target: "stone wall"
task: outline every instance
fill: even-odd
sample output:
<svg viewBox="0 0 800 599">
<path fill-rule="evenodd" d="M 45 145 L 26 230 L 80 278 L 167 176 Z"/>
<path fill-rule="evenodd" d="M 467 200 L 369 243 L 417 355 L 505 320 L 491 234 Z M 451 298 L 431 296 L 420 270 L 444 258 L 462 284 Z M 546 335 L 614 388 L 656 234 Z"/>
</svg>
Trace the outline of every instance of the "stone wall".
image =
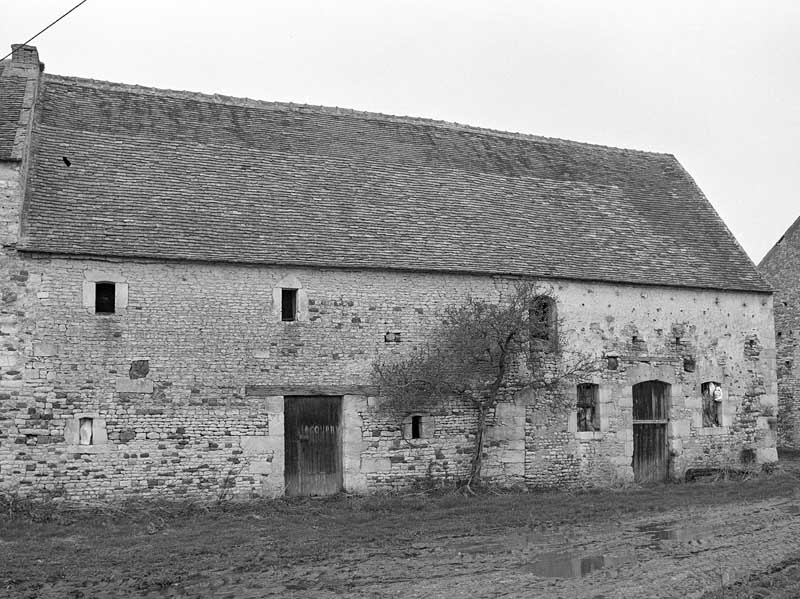
<svg viewBox="0 0 800 599">
<path fill-rule="evenodd" d="M 800 217 L 789 229 L 759 265 L 759 269 L 775 290 L 774 304 L 777 358 L 777 371 L 779 395 L 779 444 L 786 447 L 800 448 Z"/>
<path fill-rule="evenodd" d="M 280 495 L 283 491 L 283 404 L 297 394 L 343 395 L 344 488 L 358 492 L 399 487 L 414 481 L 453 481 L 467 474 L 474 438 L 475 411 L 456 398 L 431 407 L 425 438 L 406 439 L 401 421 L 382 410 L 371 386 L 371 364 L 376 355 L 400 354 L 426 341 L 444 306 L 472 295 L 498 301 L 512 281 L 459 275 L 140 261 L 107 261 L 18 254 L 7 247 L 3 260 L 4 361 L 0 373 L 0 487 L 86 498 L 135 494 L 161 496 Z M 775 459 L 772 423 L 776 401 L 771 298 L 767 295 L 560 281 L 553 282 L 566 347 L 600 356 L 605 366 L 593 379 L 600 385 L 600 432 L 576 432 L 573 411 L 551 411 L 530 391 L 509 392 L 488 432 L 485 473 L 491 481 L 541 486 L 607 483 L 632 477 L 631 383 L 655 378 L 672 384 L 670 439 L 675 477 L 692 465 L 739 463 L 742 449 L 752 449 L 761 462 Z M 86 300 L 87 282 L 104 280 L 126 286 L 126 302 L 112 314 L 96 314 Z M 721 382 L 725 391 L 722 427 L 702 428 L 699 385 L 708 380 Z M 281 322 L 275 290 L 288 283 L 302 290 L 297 322 Z M 80 419 L 91 418 L 100 444 L 76 444 Z"/>
<path fill-rule="evenodd" d="M 562 315 L 571 326 L 572 343 L 583 348 L 602 347 L 610 366 L 591 381 L 600 384 L 600 432 L 573 432 L 567 415 L 529 409 L 526 430 L 526 479 L 533 485 L 569 484 L 632 479 L 631 462 L 633 455 L 632 384 L 656 379 L 671 384 L 669 421 L 670 472 L 677 479 L 687 468 L 706 466 L 736 466 L 756 455 L 759 462 L 775 460 L 776 393 L 773 332 L 770 325 L 771 299 L 767 296 L 668 289 L 620 287 L 571 283 L 557 286 L 563 302 Z M 719 427 L 703 427 L 701 385 L 708 381 L 722 382 L 724 392 Z"/>
</svg>

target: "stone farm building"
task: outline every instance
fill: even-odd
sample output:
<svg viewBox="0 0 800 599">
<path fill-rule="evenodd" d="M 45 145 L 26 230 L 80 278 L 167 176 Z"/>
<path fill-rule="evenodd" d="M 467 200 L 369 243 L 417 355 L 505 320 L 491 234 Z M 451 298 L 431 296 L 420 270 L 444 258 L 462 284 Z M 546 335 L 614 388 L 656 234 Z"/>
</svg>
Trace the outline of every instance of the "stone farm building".
<svg viewBox="0 0 800 599">
<path fill-rule="evenodd" d="M 778 440 L 779 445 L 800 450 L 800 249 L 800 218 L 798 218 L 759 264 L 759 270 L 775 290 L 775 321 L 777 356 L 777 374 L 779 403 Z"/>
<path fill-rule="evenodd" d="M 0 65 L 0 193 L 2 245 L 0 292 L 0 487 L 28 494 L 57 494 L 77 500 L 132 495 L 198 497 L 385 491 L 419 479 L 459 479 L 468 471 L 476 412 L 457 402 L 425 414 L 408 414 L 401 426 L 382 412 L 371 375 L 374 357 L 420 345 L 445 308 L 470 296 L 497 301 L 518 279 L 544 281 L 556 292 L 555 309 L 566 344 L 595 354 L 603 367 L 587 380 L 562 390 L 575 398 L 574 409 L 555 414 L 534 410 L 525 388 L 499 404 L 490 429 L 483 474 L 495 483 L 552 486 L 679 478 L 689 469 L 775 461 L 777 399 L 772 291 L 685 170 L 673 156 L 483 129 L 429 120 L 148 88 L 46 74 L 34 47 L 14 46 L 13 58 Z"/>
</svg>

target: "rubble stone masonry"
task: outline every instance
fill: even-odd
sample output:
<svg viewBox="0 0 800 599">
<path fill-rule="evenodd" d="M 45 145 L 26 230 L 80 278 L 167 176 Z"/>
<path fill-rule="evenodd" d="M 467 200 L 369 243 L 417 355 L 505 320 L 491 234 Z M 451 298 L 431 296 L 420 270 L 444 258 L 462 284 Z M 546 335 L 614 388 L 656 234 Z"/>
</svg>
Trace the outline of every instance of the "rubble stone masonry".
<svg viewBox="0 0 800 599">
<path fill-rule="evenodd" d="M 453 480 L 467 473 L 476 413 L 455 399 L 431 410 L 429 437 L 405 440 L 401 423 L 381 411 L 371 386 L 371 363 L 377 354 L 403 352 L 426 341 L 446 305 L 471 295 L 499 300 L 512 281 L 459 275 L 146 261 L 114 261 L 25 254 L 6 247 L 2 262 L 2 361 L 0 369 L 0 486 L 28 493 L 47 492 L 84 499 L 132 494 L 187 497 L 278 495 L 283 492 L 283 405 L 294 394 L 315 393 L 343 395 L 344 486 L 354 492 L 395 488 L 414 480 Z M 774 425 L 777 397 L 770 295 L 552 280 L 566 347 L 595 354 L 607 365 L 614 356 L 617 369 L 603 368 L 592 381 L 600 384 L 600 431 L 585 433 L 574 430 L 574 413 L 534 410 L 531 390 L 510 394 L 497 410 L 487 444 L 486 475 L 499 482 L 542 486 L 607 483 L 632 477 L 631 384 L 655 378 L 672 384 L 669 435 L 674 477 L 690 466 L 738 464 L 747 448 L 762 462 L 776 459 Z M 84 302 L 88 280 L 111 280 L 127 287 L 127 303 L 112 314 L 98 314 Z M 721 427 L 703 428 L 700 384 L 709 380 L 723 383 L 724 395 Z M 288 280 L 302 289 L 300 320 L 282 323 L 274 289 Z M 96 432 L 93 445 L 79 443 L 81 419 L 90 419 Z M 691 373 L 685 368 L 687 356 L 695 363 Z"/>
<path fill-rule="evenodd" d="M 775 290 L 774 304 L 777 358 L 777 373 L 779 396 L 779 444 L 786 447 L 800 448 L 800 217 L 760 263 L 759 269 Z"/>
</svg>

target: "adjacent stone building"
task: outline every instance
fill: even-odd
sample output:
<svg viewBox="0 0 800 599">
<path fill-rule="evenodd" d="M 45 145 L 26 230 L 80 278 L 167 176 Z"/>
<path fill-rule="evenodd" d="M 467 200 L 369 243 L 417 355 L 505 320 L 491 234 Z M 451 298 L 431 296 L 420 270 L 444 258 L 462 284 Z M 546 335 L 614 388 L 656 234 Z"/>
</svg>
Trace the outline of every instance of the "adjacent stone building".
<svg viewBox="0 0 800 599">
<path fill-rule="evenodd" d="M 777 357 L 777 372 L 779 401 L 778 444 L 788 448 L 800 449 L 800 356 L 800 218 L 798 218 L 763 259 L 759 265 L 759 270 L 775 290 L 774 303 Z"/>
<path fill-rule="evenodd" d="M 500 301 L 517 280 L 533 280 L 553 290 L 563 344 L 595 355 L 601 368 L 587 380 L 563 388 L 575 408 L 557 413 L 534 409 L 531 389 L 509 394 L 494 415 L 487 445 L 485 475 L 496 483 L 553 486 L 680 478 L 690 468 L 774 462 L 777 397 L 772 296 L 770 289 L 682 166 L 670 155 L 627 150 L 420 119 L 172 91 L 44 74 L 35 48 L 15 45 L 12 59 L 0 65 L 0 489 L 81 499 L 139 495 L 186 497 L 253 496 L 392 489 L 417 481 L 455 481 L 467 473 L 477 414 L 456 398 L 398 421 L 382 411 L 371 374 L 375 357 L 425 344 L 444 307 L 470 296 Z"/>
</svg>

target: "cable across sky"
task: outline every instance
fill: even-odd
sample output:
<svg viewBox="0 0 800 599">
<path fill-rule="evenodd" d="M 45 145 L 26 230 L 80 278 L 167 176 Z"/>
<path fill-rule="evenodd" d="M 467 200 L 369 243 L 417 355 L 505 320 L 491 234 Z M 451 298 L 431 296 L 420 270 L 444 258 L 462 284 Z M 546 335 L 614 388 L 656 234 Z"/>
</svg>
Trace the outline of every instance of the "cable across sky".
<svg viewBox="0 0 800 599">
<path fill-rule="evenodd" d="M 33 36 L 24 42 L 23 45 L 26 45 L 35 39 L 41 34 L 63 19 L 82 5 L 88 0 L 83 0 L 68 11 L 52 22 Z M 6 55 L 0 60 L 4 60 L 12 55 L 13 51 Z"/>
</svg>

